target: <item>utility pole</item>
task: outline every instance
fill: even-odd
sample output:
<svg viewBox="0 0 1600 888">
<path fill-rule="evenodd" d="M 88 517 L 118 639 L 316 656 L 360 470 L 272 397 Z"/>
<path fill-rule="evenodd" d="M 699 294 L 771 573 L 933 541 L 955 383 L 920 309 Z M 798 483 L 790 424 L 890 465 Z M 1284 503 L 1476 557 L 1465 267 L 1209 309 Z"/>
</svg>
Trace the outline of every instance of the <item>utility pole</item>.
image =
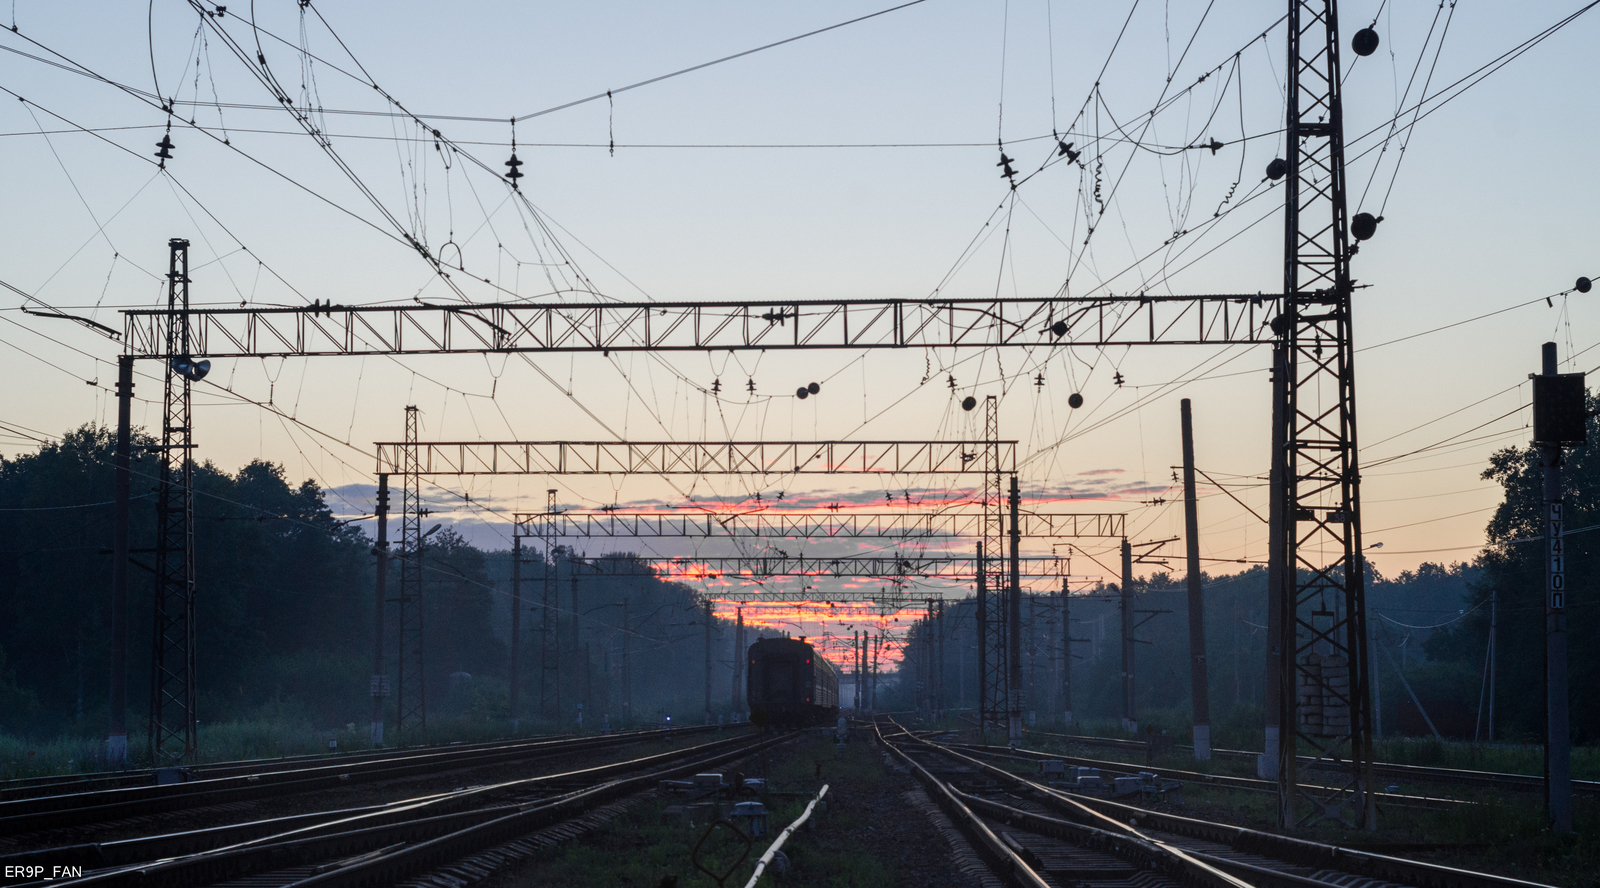
<svg viewBox="0 0 1600 888">
<path fill-rule="evenodd" d="M 384 653 L 385 638 L 388 554 L 387 526 L 389 502 L 388 474 L 379 474 L 375 509 L 376 529 L 376 541 L 372 551 L 375 559 L 374 646 L 371 684 L 372 708 L 370 720 L 370 741 L 373 748 L 381 748 L 384 743 L 384 701 L 389 689 Z"/>
<path fill-rule="evenodd" d="M 977 580 L 976 613 L 977 641 L 977 673 L 979 697 L 979 722 L 980 732 L 987 730 L 992 713 L 989 708 L 992 698 L 989 694 L 989 682 L 987 674 L 989 635 L 988 569 L 984 541 L 979 541 L 976 545 L 975 569 Z"/>
<path fill-rule="evenodd" d="M 176 316 L 166 329 L 165 343 L 163 431 L 157 507 L 156 584 L 153 627 L 153 661 L 148 739 L 150 760 L 156 765 L 195 761 L 197 754 L 195 664 L 195 592 L 193 530 L 193 487 L 192 382 L 205 374 L 192 357 L 187 239 L 169 240 L 168 312 Z"/>
<path fill-rule="evenodd" d="M 131 459 L 131 403 L 134 386 L 132 356 L 124 355 L 118 359 L 118 427 L 114 455 L 115 475 L 115 522 L 113 534 L 109 716 L 107 751 L 107 762 L 115 767 L 127 761 L 127 618 L 129 546 L 129 519 Z"/>
<path fill-rule="evenodd" d="M 540 633 L 540 718 L 550 718 L 549 702 L 554 702 L 554 712 L 558 723 L 561 711 L 559 685 L 559 625 L 557 621 L 557 583 L 555 554 L 552 544 L 557 489 L 548 489 L 545 519 L 542 529 L 545 543 Z"/>
<path fill-rule="evenodd" d="M 1187 561 L 1187 580 L 1194 756 L 1197 761 L 1210 761 L 1209 705 L 1202 577 L 1200 563 L 1191 402 L 1186 398 L 1181 400 L 1181 418 Z"/>
<path fill-rule="evenodd" d="M 704 601 L 705 641 L 705 724 L 710 725 L 712 716 L 712 625 L 713 613 L 711 600 L 708 596 Z"/>
<path fill-rule="evenodd" d="M 420 481 L 421 466 L 413 448 L 409 448 L 403 467 L 399 609 L 399 636 L 397 718 L 397 735 L 403 745 L 410 729 L 425 729 L 426 716 L 423 587 L 423 553 L 425 535 L 422 531 L 422 518 L 429 513 L 421 504 Z M 407 442 L 416 442 L 419 418 L 416 406 L 406 406 L 405 411 L 405 433 Z"/>
<path fill-rule="evenodd" d="M 945 635 L 944 616 L 945 608 L 943 598 L 938 601 L 937 622 L 937 640 L 936 657 L 937 695 L 938 711 L 941 716 L 948 705 L 945 689 Z"/>
<path fill-rule="evenodd" d="M 1007 645 L 1009 721 L 1009 744 L 1013 747 L 1020 746 L 1022 739 L 1023 689 L 1021 646 L 1021 600 L 1019 554 L 1020 538 L 1019 515 L 1020 491 L 1018 478 L 1014 473 L 1010 480 L 1009 506 L 1010 510 L 1010 577 L 1007 606 Z"/>
<path fill-rule="evenodd" d="M 1072 656 L 1069 608 L 1069 578 L 1063 577 L 1060 595 L 1062 667 L 1060 693 L 1060 704 L 1063 709 L 1065 730 L 1070 730 L 1073 726 L 1071 666 Z"/>
<path fill-rule="evenodd" d="M 573 695 L 575 699 L 579 698 L 577 682 L 580 677 L 586 682 L 588 665 L 584 655 L 581 633 L 578 587 L 578 568 L 581 562 L 575 553 L 569 553 L 568 559 L 570 595 L 570 654 L 575 660 L 575 668 L 582 671 L 573 673 L 574 691 Z M 581 708 L 580 706 L 579 722 L 581 728 Z"/>
<path fill-rule="evenodd" d="M 1136 656 L 1134 635 L 1135 623 L 1134 600 L 1132 590 L 1133 577 L 1132 568 L 1133 559 L 1131 545 L 1124 537 L 1121 544 L 1121 562 L 1122 572 L 1120 598 L 1122 641 L 1122 726 L 1125 732 L 1136 733 L 1138 729 L 1135 707 L 1135 660 Z"/>
<path fill-rule="evenodd" d="M 520 651 L 520 625 L 522 605 L 522 579 L 521 570 L 523 561 L 522 536 L 514 533 L 513 538 L 511 583 L 512 587 L 510 633 L 510 660 L 508 701 L 512 731 L 515 733 L 519 727 Z"/>
<path fill-rule="evenodd" d="M 1561 468 L 1563 446 L 1586 443 L 1586 410 L 1583 373 L 1558 374 L 1557 343 L 1547 341 L 1542 348 L 1542 375 L 1534 377 L 1534 442 L 1538 445 L 1543 475 L 1544 523 L 1546 547 L 1545 572 L 1546 703 L 1547 735 L 1545 747 L 1546 804 L 1548 818 L 1554 833 L 1572 832 L 1567 624 L 1565 589 L 1564 510 Z"/>
<path fill-rule="evenodd" d="M 1487 738 L 1494 743 L 1494 667 L 1499 658 L 1499 587 L 1490 586 L 1490 723 Z M 1373 693 L 1373 709 L 1378 709 L 1378 696 Z M 1373 682 L 1373 691 L 1378 690 L 1378 682 Z"/>
<path fill-rule="evenodd" d="M 622 602 L 622 683 L 621 704 L 623 712 L 623 726 L 628 727 L 632 726 L 631 691 L 632 686 L 631 677 L 630 638 L 631 632 L 629 621 L 629 599 L 625 596 Z"/>
<path fill-rule="evenodd" d="M 1283 782 L 1279 759 L 1280 747 L 1284 734 L 1280 717 L 1287 708 L 1283 678 L 1293 668 L 1286 660 L 1285 630 L 1293 631 L 1293 613 L 1286 617 L 1284 604 L 1291 596 L 1284 522 L 1289 493 L 1286 475 L 1287 445 L 1285 410 L 1287 386 L 1286 347 L 1274 343 L 1271 382 L 1271 424 L 1269 474 L 1266 665 L 1263 690 L 1264 751 L 1257 761 L 1257 778 Z M 1292 801 L 1280 796 L 1279 823 L 1293 823 Z M 1286 734 L 1293 738 L 1293 726 Z"/>
<path fill-rule="evenodd" d="M 744 642 L 744 623 L 742 613 L 743 607 L 737 607 L 733 660 L 733 675 L 731 685 L 732 713 L 735 719 L 743 709 L 742 680 L 746 648 Z"/>
</svg>

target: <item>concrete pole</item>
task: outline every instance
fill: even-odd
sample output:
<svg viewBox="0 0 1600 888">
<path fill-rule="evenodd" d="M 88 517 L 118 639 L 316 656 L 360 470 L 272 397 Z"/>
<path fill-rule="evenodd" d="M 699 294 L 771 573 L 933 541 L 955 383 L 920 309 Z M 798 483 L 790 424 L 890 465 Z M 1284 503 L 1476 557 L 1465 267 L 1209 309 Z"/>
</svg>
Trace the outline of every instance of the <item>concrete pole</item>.
<svg viewBox="0 0 1600 888">
<path fill-rule="evenodd" d="M 984 708 L 991 702 L 984 697 L 988 679 L 987 671 L 988 659 L 988 595 L 987 580 L 988 572 L 985 556 L 984 543 L 980 540 L 976 545 L 977 600 L 976 613 L 977 639 L 977 669 L 978 711 L 980 732 L 988 730 L 992 712 Z"/>
<path fill-rule="evenodd" d="M 1122 727 L 1126 732 L 1137 733 L 1138 727 L 1135 706 L 1135 668 L 1136 656 L 1134 634 L 1135 624 L 1131 544 L 1125 537 L 1121 543 L 1121 566 L 1122 572 L 1120 598 L 1122 642 Z"/>
<path fill-rule="evenodd" d="M 1288 666 L 1285 650 L 1283 605 L 1287 595 L 1285 587 L 1289 573 L 1286 567 L 1285 511 L 1286 507 L 1286 451 L 1287 439 L 1283 407 L 1287 391 L 1285 345 L 1281 342 L 1274 345 L 1272 378 L 1271 441 L 1269 458 L 1267 608 L 1267 653 L 1264 677 L 1263 707 L 1264 725 L 1264 751 L 1257 761 L 1257 776 L 1261 779 L 1277 781 L 1280 777 L 1279 756 L 1282 718 L 1284 703 L 1283 677 Z"/>
<path fill-rule="evenodd" d="M 1491 585 L 1490 633 L 1489 660 L 1487 738 L 1491 743 L 1494 739 L 1495 711 L 1496 670 L 1498 650 L 1497 616 L 1498 596 L 1497 587 Z M 1375 711 L 1378 704 L 1375 695 L 1374 705 Z"/>
<path fill-rule="evenodd" d="M 704 638 L 704 658 L 705 680 L 704 690 L 705 712 L 705 724 L 710 725 L 712 718 L 712 625 L 713 613 L 711 600 L 707 598 L 704 602 L 705 633 Z"/>
<path fill-rule="evenodd" d="M 742 680 L 746 650 L 744 643 L 744 625 L 741 606 L 736 611 L 736 623 L 734 641 L 733 664 L 733 675 L 731 685 L 732 714 L 735 719 L 743 709 L 742 700 Z"/>
<path fill-rule="evenodd" d="M 514 733 L 519 728 L 520 651 L 520 625 L 522 606 L 522 580 L 521 569 L 523 560 L 522 539 L 521 535 L 513 534 L 512 557 L 510 643 L 510 659 L 508 700 L 511 726 Z"/>
<path fill-rule="evenodd" d="M 1061 619 L 1062 677 L 1060 690 L 1065 730 L 1071 730 L 1073 723 L 1071 688 L 1072 690 L 1071 671 L 1072 649 L 1069 610 L 1069 579 L 1064 577 L 1060 594 L 1061 610 Z"/>
<path fill-rule="evenodd" d="M 1007 592 L 1007 645 L 1009 721 L 1009 744 L 1013 747 L 1021 746 L 1024 703 L 1024 691 L 1022 667 L 1020 570 L 1019 555 L 1020 537 L 1019 516 L 1020 495 L 1018 478 L 1012 474 L 1009 495 L 1010 519 L 1010 580 Z"/>
<path fill-rule="evenodd" d="M 1546 790 L 1547 812 L 1553 833 L 1568 833 L 1572 830 L 1569 716 L 1567 660 L 1567 623 L 1565 608 L 1564 510 L 1561 473 L 1562 453 L 1560 443 L 1540 444 L 1545 512 L 1546 562 L 1546 656 L 1547 690 Z M 1542 351 L 1543 376 L 1554 376 L 1558 373 L 1556 343 L 1546 342 Z"/>
<path fill-rule="evenodd" d="M 622 685 L 621 702 L 623 713 L 623 725 L 630 728 L 632 724 L 631 695 L 631 672 L 629 610 L 629 599 L 625 596 L 622 602 Z"/>
<path fill-rule="evenodd" d="M 384 704 L 387 674 L 384 653 L 386 618 L 388 551 L 387 525 L 389 506 L 388 474 L 379 474 L 375 509 L 376 538 L 373 552 L 375 563 L 374 638 L 373 667 L 371 684 L 372 708 L 370 719 L 370 742 L 373 748 L 381 748 L 384 744 Z"/>
<path fill-rule="evenodd" d="M 1211 757 L 1209 726 L 1209 704 L 1202 576 L 1200 562 L 1191 402 L 1186 398 L 1181 400 L 1181 418 L 1187 564 L 1187 596 L 1188 602 L 1194 759 L 1207 762 Z"/>
<path fill-rule="evenodd" d="M 115 767 L 127 760 L 126 712 L 127 708 L 127 666 L 129 530 L 131 438 L 131 402 L 133 390 L 133 357 L 125 355 L 118 359 L 117 408 L 118 422 L 114 460 L 115 471 L 114 500 L 113 563 L 112 567 L 109 712 L 107 762 Z"/>
</svg>

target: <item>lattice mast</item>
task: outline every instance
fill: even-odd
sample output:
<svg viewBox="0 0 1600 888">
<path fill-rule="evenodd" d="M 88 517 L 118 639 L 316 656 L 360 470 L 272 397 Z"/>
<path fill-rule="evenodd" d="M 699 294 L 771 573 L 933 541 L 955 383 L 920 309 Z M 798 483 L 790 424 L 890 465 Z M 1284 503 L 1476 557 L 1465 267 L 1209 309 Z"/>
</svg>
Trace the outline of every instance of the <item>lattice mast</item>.
<svg viewBox="0 0 1600 888">
<path fill-rule="evenodd" d="M 192 383 L 188 368 L 193 367 L 189 307 L 188 240 L 169 240 L 168 307 L 169 321 L 166 325 L 163 422 L 158 485 L 158 532 L 156 550 L 151 703 L 148 733 L 149 757 L 155 766 L 196 760 L 194 613 L 195 601 L 193 532 Z"/>
<path fill-rule="evenodd" d="M 402 489 L 400 579 L 398 601 L 400 620 L 398 669 L 397 730 L 403 744 L 408 731 L 422 731 L 426 721 L 423 586 L 423 542 L 422 521 L 428 511 L 422 507 L 420 469 L 414 447 L 407 449 L 401 465 Z M 405 411 L 405 435 L 408 442 L 417 441 L 419 415 L 416 406 L 406 406 Z"/>
<path fill-rule="evenodd" d="M 1377 825 L 1371 774 L 1372 744 L 1360 523 L 1353 350 L 1351 324 L 1350 234 L 1346 199 L 1337 0 L 1290 0 L 1288 14 L 1288 64 L 1284 304 L 1279 333 L 1287 385 L 1275 412 L 1286 434 L 1283 536 L 1288 573 L 1281 590 L 1282 637 L 1294 655 L 1283 658 L 1280 715 L 1284 740 L 1278 760 L 1281 825 L 1309 824 L 1330 817 L 1371 829 Z M 1330 763 L 1346 774 L 1331 789 L 1314 791 L 1296 787 L 1296 752 Z"/>
<path fill-rule="evenodd" d="M 982 542 L 977 569 L 980 575 L 979 591 L 980 655 L 980 715 L 982 728 L 1007 726 L 1009 714 L 1007 588 L 1005 549 L 1006 532 L 1004 521 L 1007 505 L 1002 485 L 1004 471 L 1000 456 L 997 396 L 990 395 L 985 398 L 985 432 L 983 441 Z"/>
</svg>

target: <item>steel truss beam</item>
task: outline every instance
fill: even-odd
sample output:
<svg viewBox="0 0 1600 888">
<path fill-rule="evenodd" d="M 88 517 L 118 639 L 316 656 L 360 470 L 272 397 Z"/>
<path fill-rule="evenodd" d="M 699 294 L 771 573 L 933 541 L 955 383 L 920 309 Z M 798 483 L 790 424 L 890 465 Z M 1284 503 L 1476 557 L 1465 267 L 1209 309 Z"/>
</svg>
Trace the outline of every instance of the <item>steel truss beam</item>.
<svg viewBox="0 0 1600 888">
<path fill-rule="evenodd" d="M 1285 435 L 1282 546 L 1287 555 L 1286 581 L 1279 586 L 1280 635 L 1292 656 L 1281 657 L 1279 786 L 1280 820 L 1284 826 L 1307 825 L 1332 817 L 1352 826 L 1377 827 L 1372 786 L 1372 731 L 1362 565 L 1351 310 L 1350 244 L 1346 198 L 1337 0 L 1290 0 L 1288 13 L 1287 178 L 1285 233 L 1285 301 L 1279 364 L 1286 375 L 1283 402 L 1275 405 L 1275 416 Z M 1297 751 L 1345 770 L 1347 778 L 1327 792 L 1299 788 L 1295 776 Z"/>
<path fill-rule="evenodd" d="M 170 315 L 179 321 L 165 327 L 160 353 L 170 357 L 164 370 L 164 403 L 158 491 L 151 699 L 148 732 L 148 754 L 154 766 L 195 761 L 197 755 L 195 661 L 195 587 L 193 533 L 192 386 L 190 374 L 178 372 L 179 357 L 192 355 L 189 324 L 183 322 L 189 307 L 188 240 L 169 240 L 168 302 Z"/>
<path fill-rule="evenodd" d="M 974 512 L 937 513 L 917 512 L 857 513 L 851 512 L 807 513 L 773 510 L 761 512 L 721 513 L 683 511 L 654 513 L 616 512 L 514 513 L 515 536 L 598 539 L 623 538 L 679 538 L 702 539 L 731 538 L 818 539 L 939 539 L 979 536 L 985 516 Z M 1118 538 L 1125 535 L 1126 517 L 1125 513 L 1023 513 L 1019 516 L 1021 536 L 1045 538 Z"/>
<path fill-rule="evenodd" d="M 587 562 L 603 573 L 627 576 L 654 574 L 667 579 L 697 579 L 761 580 L 787 576 L 865 579 L 932 579 L 958 581 L 976 579 L 977 571 L 974 558 L 958 556 L 795 556 L 780 554 L 765 556 L 730 556 L 686 557 L 655 560 L 595 558 Z M 1019 558 L 1020 575 L 1025 578 L 1061 578 L 1065 569 L 1065 560 L 1052 556 Z"/>
<path fill-rule="evenodd" d="M 1163 344 L 1217 345 L 1272 342 L 1269 324 L 1279 312 L 1275 295 L 1222 294 L 1201 296 L 1145 295 L 1091 298 L 962 298 L 927 300 L 881 299 L 717 302 L 611 302 L 587 304 L 496 303 L 205 309 L 190 312 L 196 353 L 214 358 L 521 352 L 650 351 L 1029 346 L 1069 344 L 1096 346 Z M 166 310 L 124 311 L 125 353 L 139 358 L 165 355 L 166 329 L 176 315 Z"/>
<path fill-rule="evenodd" d="M 951 441 L 774 441 L 752 442 L 554 442 L 376 442 L 378 474 L 393 473 L 409 457 L 405 449 L 414 447 L 422 475 L 590 475 L 613 474 L 694 475 L 839 474 L 974 474 L 980 471 L 979 452 L 987 442 Z M 1002 472 L 1016 472 L 1016 441 L 996 442 Z"/>
</svg>

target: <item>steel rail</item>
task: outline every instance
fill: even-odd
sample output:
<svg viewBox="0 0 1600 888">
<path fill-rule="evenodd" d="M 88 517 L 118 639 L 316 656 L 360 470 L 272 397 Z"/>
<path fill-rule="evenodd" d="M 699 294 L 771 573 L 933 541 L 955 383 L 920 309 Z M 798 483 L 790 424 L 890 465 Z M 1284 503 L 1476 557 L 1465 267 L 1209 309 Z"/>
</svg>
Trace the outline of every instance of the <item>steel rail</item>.
<svg viewBox="0 0 1600 888">
<path fill-rule="evenodd" d="M 228 803 L 403 777 L 636 742 L 658 736 L 663 732 L 650 731 L 571 740 L 544 741 L 477 750 L 464 754 L 446 749 L 388 759 L 353 763 L 337 762 L 292 770 L 224 777 L 169 785 L 134 787 L 0 802 L 0 836 L 210 805 Z M 703 733 L 718 726 L 673 729 L 675 733 Z"/>
<path fill-rule="evenodd" d="M 1543 791 L 1543 777 L 1531 775 L 1395 763 L 1374 762 L 1373 767 L 1375 775 L 1426 782 L 1451 783 L 1525 791 Z M 1143 741 L 1081 735 L 1072 735 L 1038 731 L 1027 731 L 1032 735 L 1088 745 L 1094 745 L 1145 752 L 1149 745 Z M 1213 757 L 1232 759 L 1254 763 L 1261 754 L 1251 751 L 1212 748 Z M 1600 796 L 1600 780 L 1572 780 L 1574 793 Z M 1301 766 L 1316 769 L 1316 760 L 1309 756 L 1298 756 Z"/>
<path fill-rule="evenodd" d="M 1291 865 L 1338 871 L 1342 874 L 1436 888 L 1552 888 L 1539 883 L 1412 860 L 1345 846 L 1332 845 L 1142 808 L 1112 801 L 1070 794 L 1035 782 L 945 746 L 908 734 L 910 741 L 967 764 L 1030 793 L 1034 799 L 1060 813 L 1135 833 L 1134 822 L 1145 829 L 1218 844 L 1238 851 L 1262 855 Z"/>
<path fill-rule="evenodd" d="M 982 855 L 999 876 L 1013 882 L 1035 877 L 1043 885 L 1049 884 L 1010 843 L 1001 841 L 973 808 L 983 810 L 995 804 L 956 789 L 883 736 L 882 728 L 878 728 L 878 740 L 907 766 L 939 800 L 945 800 L 940 804 L 968 837 L 978 837 L 989 853 Z M 1109 830 L 1080 827 L 1072 838 L 1072 842 L 1112 854 L 1145 869 L 1157 869 L 1204 888 L 1251 888 L 1244 883 L 1193 861 L 1135 835 L 1127 835 Z M 906 730 L 891 718 L 889 722 L 915 743 L 933 745 Z"/>
<path fill-rule="evenodd" d="M 240 773 L 264 773 L 287 770 L 313 763 L 352 763 L 379 760 L 429 751 L 462 752 L 507 746 L 508 742 L 539 743 L 570 739 L 573 735 L 553 734 L 525 738 L 426 746 L 399 746 L 385 749 L 302 754 L 267 758 L 230 760 L 181 767 L 189 781 L 228 776 Z M 157 772 L 174 768 L 143 767 L 112 771 L 16 778 L 0 781 L 0 802 L 51 795 L 72 794 L 47 792 L 53 789 L 69 789 L 78 792 L 120 788 L 126 786 L 156 786 Z"/>
<path fill-rule="evenodd" d="M 956 743 L 946 745 L 983 755 L 1031 761 L 1044 761 L 1051 760 L 1133 776 L 1127 769 L 1148 772 L 1160 777 L 1213 787 L 1249 791 L 1277 793 L 1277 782 L 1264 779 L 1213 774 L 1125 762 L 1099 760 L 1046 752 L 989 745 Z M 1448 808 L 1473 803 L 1458 799 L 1383 792 L 1378 794 L 1380 802 L 1386 800 L 1400 807 Z M 1328 790 L 1333 787 L 1307 784 L 1303 779 L 1299 784 L 1312 789 Z"/>
<path fill-rule="evenodd" d="M 304 826 L 293 825 L 300 817 L 282 819 L 291 828 L 172 858 L 93 872 L 65 884 L 108 886 L 158 886 L 178 888 L 240 878 L 321 861 L 342 862 L 357 854 L 370 864 L 398 845 L 411 848 L 519 815 L 562 813 L 565 817 L 602 797 L 610 789 L 653 785 L 656 780 L 687 773 L 754 751 L 779 740 L 761 740 L 746 734 L 692 747 L 568 772 L 524 778 L 427 797 Z M 538 789 L 541 784 L 557 784 L 577 779 L 589 782 L 589 786 L 533 801 L 514 801 L 471 807 L 475 803 L 512 792 Z M 211 840 L 220 835 L 215 829 L 190 831 Z M 612 777 L 649 768 L 643 775 L 618 780 Z"/>
</svg>

